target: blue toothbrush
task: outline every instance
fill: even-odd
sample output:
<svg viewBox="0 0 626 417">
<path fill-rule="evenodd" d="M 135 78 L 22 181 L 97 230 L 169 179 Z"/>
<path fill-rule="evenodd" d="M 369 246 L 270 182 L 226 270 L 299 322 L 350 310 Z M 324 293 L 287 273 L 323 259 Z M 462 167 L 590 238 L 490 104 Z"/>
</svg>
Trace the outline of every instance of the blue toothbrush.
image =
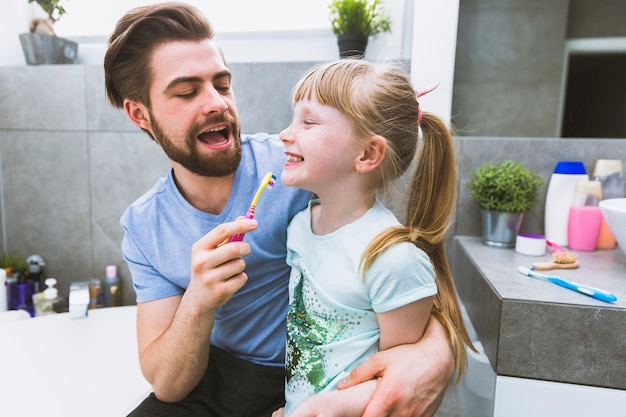
<svg viewBox="0 0 626 417">
<path fill-rule="evenodd" d="M 563 287 L 606 302 L 613 302 L 617 301 L 617 297 L 612 294 L 596 288 L 567 280 L 557 276 L 547 275 L 539 273 L 527 267 L 519 266 L 518 270 L 521 274 L 536 278 L 542 279 Z"/>
</svg>

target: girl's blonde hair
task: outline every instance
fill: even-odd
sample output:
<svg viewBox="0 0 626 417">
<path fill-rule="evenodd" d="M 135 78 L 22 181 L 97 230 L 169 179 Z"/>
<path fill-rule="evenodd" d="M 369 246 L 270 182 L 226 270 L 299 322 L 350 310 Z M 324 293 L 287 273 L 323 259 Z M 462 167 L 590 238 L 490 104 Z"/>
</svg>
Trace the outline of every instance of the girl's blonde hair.
<svg viewBox="0 0 626 417">
<path fill-rule="evenodd" d="M 377 236 L 368 246 L 362 257 L 362 266 L 364 273 L 380 254 L 392 245 L 403 242 L 412 242 L 427 254 L 435 269 L 438 292 L 435 298 L 432 313 L 447 329 L 454 352 L 458 383 L 466 367 L 465 343 L 474 350 L 463 320 L 450 268 L 446 256 L 444 238 L 454 219 L 457 194 L 457 179 L 454 142 L 451 130 L 442 119 L 432 113 L 423 113 L 419 123 L 420 111 L 415 91 L 406 72 L 400 67 L 391 63 L 374 63 L 360 59 L 344 59 L 315 67 L 307 73 L 294 88 L 293 102 L 314 98 L 320 103 L 337 109 L 350 119 L 356 136 L 365 139 L 378 135 L 386 139 L 386 155 L 380 166 L 380 182 L 377 190 L 372 190 L 373 194 L 387 192 L 411 165 L 415 161 L 405 198 L 404 225 L 387 229 Z"/>
</svg>

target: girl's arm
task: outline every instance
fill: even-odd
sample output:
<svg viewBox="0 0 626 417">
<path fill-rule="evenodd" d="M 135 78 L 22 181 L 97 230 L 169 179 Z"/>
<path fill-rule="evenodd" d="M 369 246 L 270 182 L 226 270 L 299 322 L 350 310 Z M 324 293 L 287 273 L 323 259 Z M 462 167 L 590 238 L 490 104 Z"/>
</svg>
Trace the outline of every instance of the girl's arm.
<svg viewBox="0 0 626 417">
<path fill-rule="evenodd" d="M 376 313 L 380 328 L 380 333 L 379 350 L 382 351 L 399 345 L 416 343 L 422 338 L 431 313 L 434 297 L 431 296 L 414 302 L 394 310 L 383 313 Z"/>
<path fill-rule="evenodd" d="M 343 390 L 377 377 L 378 383 L 376 389 L 362 417 L 379 417 L 383 416 L 406 417 L 433 417 L 444 397 L 448 383 L 454 372 L 454 358 L 447 329 L 435 318 L 431 316 L 423 337 L 418 343 L 397 346 L 377 353 L 371 358 L 351 371 L 345 381 L 338 383 L 338 389 Z"/>
</svg>

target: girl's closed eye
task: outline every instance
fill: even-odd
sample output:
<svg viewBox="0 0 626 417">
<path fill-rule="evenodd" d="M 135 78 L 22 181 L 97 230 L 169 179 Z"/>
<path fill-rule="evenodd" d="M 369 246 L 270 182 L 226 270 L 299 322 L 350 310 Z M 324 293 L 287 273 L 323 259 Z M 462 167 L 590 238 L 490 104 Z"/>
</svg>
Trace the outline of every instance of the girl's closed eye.
<svg viewBox="0 0 626 417">
<path fill-rule="evenodd" d="M 231 88 L 230 84 L 226 84 L 228 85 L 216 85 L 215 88 L 218 91 L 222 93 L 229 93 L 231 90 Z"/>
</svg>

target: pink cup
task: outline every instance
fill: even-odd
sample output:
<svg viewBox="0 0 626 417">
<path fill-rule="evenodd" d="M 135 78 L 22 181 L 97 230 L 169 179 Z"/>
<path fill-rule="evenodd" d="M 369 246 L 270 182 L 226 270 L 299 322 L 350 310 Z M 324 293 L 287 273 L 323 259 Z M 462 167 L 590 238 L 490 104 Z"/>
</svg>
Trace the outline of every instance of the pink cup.
<svg viewBox="0 0 626 417">
<path fill-rule="evenodd" d="M 568 223 L 568 247 L 573 250 L 586 251 L 595 251 L 603 216 L 599 207 L 595 206 L 575 206 L 570 208 Z"/>
</svg>

